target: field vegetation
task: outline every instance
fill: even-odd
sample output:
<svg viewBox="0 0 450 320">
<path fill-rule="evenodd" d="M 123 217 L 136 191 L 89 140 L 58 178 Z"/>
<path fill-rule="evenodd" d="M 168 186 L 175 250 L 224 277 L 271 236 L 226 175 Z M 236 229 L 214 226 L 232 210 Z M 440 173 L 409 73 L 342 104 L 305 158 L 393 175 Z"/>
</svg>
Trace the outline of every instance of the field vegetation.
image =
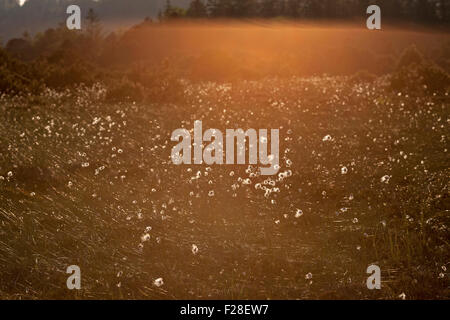
<svg viewBox="0 0 450 320">
<path fill-rule="evenodd" d="M 404 29 L 389 27 L 374 32 L 351 25 L 314 25 L 279 21 L 145 22 L 123 32 L 105 35 L 94 18 L 86 32 L 71 32 L 59 27 L 38 35 L 9 41 L 0 53 L 0 299 L 55 299 L 320 299 L 449 299 L 449 145 L 450 37 L 447 33 L 430 29 Z M 202 120 L 205 128 L 280 128 L 280 174 L 263 178 L 253 166 L 174 166 L 170 160 L 172 130 L 182 127 L 192 129 L 194 120 Z M 369 291 L 366 286 L 368 265 L 377 263 L 382 271 L 382 290 Z M 68 265 L 80 265 L 83 289 L 70 291 L 66 286 Z"/>
</svg>

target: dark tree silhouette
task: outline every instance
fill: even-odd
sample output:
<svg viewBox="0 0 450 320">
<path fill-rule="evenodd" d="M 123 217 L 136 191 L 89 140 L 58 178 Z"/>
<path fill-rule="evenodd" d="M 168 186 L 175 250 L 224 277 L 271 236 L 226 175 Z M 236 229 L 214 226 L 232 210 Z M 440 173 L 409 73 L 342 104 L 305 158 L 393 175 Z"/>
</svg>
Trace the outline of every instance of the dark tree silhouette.
<svg viewBox="0 0 450 320">
<path fill-rule="evenodd" d="M 162 19 L 174 19 L 181 18 L 185 16 L 186 16 L 186 10 L 183 9 L 179 7 L 173 6 L 172 5 L 170 0 L 166 0 L 166 5 Z"/>
<path fill-rule="evenodd" d="M 187 16 L 193 18 L 205 18 L 209 15 L 208 14 L 207 8 L 205 4 L 202 0 L 195 0 L 193 1 L 192 1 L 187 12 Z"/>
<path fill-rule="evenodd" d="M 206 0 L 206 4 L 198 0 L 193 0 L 190 8 L 194 12 L 204 12 L 203 6 L 205 6 L 209 17 L 228 17 L 232 18 L 251 17 L 257 17 L 270 18 L 280 16 L 292 18 L 325 19 L 347 19 L 361 17 L 365 17 L 367 7 L 372 4 L 379 5 L 382 11 L 383 18 L 394 21 L 400 21 L 407 20 L 412 22 L 425 23 L 450 23 L 450 17 L 449 9 L 450 5 L 450 0 Z"/>
<path fill-rule="evenodd" d="M 262 1 L 260 4 L 260 9 L 259 11 L 261 16 L 267 18 L 273 17 L 277 15 L 276 8 L 276 1 L 268 0 L 262 0 Z"/>
<path fill-rule="evenodd" d="M 100 19 L 97 14 L 94 10 L 93 8 L 89 8 L 88 12 L 85 19 L 87 27 L 86 28 L 88 34 L 90 38 L 94 40 L 98 40 L 101 36 L 101 32 L 102 32 L 100 23 Z"/>
<path fill-rule="evenodd" d="M 421 22 L 431 22 L 435 16 L 435 12 L 433 6 L 434 2 L 433 2 L 426 0 L 417 0 L 416 7 L 416 16 L 418 21 Z"/>
</svg>

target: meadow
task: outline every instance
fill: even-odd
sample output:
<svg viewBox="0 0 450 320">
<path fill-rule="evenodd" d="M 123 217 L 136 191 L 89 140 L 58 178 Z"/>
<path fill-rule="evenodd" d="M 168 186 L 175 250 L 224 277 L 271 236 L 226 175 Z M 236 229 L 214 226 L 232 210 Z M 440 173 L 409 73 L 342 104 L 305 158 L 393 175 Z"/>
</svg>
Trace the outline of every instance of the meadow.
<svg viewBox="0 0 450 320">
<path fill-rule="evenodd" d="M 211 41 L 211 28 L 183 31 L 177 26 L 123 35 L 117 59 L 105 60 L 128 78 L 116 85 L 103 79 L 61 88 L 47 85 L 38 92 L 4 93 L 0 98 L 0 299 L 449 299 L 449 237 L 449 88 L 447 34 L 429 31 L 398 30 L 366 36 L 368 31 L 337 28 L 261 27 L 246 32 L 228 25 Z M 280 171 L 275 177 L 260 176 L 255 165 L 174 165 L 171 161 L 171 133 L 178 128 L 193 128 L 194 120 L 202 120 L 205 128 L 280 128 Z M 366 268 L 373 263 L 382 268 L 382 290 L 368 290 Z M 77 264 L 81 268 L 82 290 L 66 289 L 66 267 Z M 135 67 L 123 71 L 127 61 L 136 61 Z M 157 68 L 148 61 L 163 64 Z M 147 70 L 153 70 L 149 83 Z"/>
</svg>

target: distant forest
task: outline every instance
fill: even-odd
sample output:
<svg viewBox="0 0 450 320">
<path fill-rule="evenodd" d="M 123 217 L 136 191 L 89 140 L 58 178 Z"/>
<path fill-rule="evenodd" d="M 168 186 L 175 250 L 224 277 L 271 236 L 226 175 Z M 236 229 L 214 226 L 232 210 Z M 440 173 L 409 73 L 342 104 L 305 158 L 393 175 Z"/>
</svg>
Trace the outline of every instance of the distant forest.
<svg viewBox="0 0 450 320">
<path fill-rule="evenodd" d="M 313 19 L 350 19 L 364 16 L 367 7 L 372 4 L 376 4 L 380 6 L 383 18 L 394 21 L 406 21 L 429 24 L 431 23 L 450 23 L 450 0 L 192 0 L 187 10 L 173 6 L 170 0 L 167 0 L 163 17 L 173 18 L 187 16 L 193 18 L 268 18 L 279 17 Z"/>
<path fill-rule="evenodd" d="M 74 4 L 79 5 L 83 12 L 93 9 L 101 20 L 105 30 L 111 31 L 132 26 L 145 18 L 153 20 L 167 20 L 181 18 L 195 19 L 224 18 L 240 19 L 244 18 L 280 18 L 302 20 L 360 20 L 366 18 L 366 8 L 373 3 L 379 5 L 382 11 L 382 20 L 390 22 L 435 25 L 441 26 L 450 24 L 450 0 L 27 0 L 21 7 L 18 0 L 0 0 L 0 41 L 5 42 L 26 32 L 33 34 L 52 28 L 65 21 L 67 17 L 66 10 L 67 6 Z"/>
</svg>

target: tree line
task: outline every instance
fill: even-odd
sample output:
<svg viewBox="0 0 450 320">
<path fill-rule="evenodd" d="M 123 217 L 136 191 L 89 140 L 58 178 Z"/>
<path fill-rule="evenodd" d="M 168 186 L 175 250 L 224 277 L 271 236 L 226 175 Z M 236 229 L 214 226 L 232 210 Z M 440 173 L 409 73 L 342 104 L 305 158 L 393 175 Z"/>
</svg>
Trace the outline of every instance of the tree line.
<svg viewBox="0 0 450 320">
<path fill-rule="evenodd" d="M 365 16 L 366 8 L 372 4 L 380 5 L 383 17 L 393 21 L 410 21 L 420 23 L 450 23 L 450 0 L 444 0 L 322 0 L 192 0 L 189 7 L 185 9 L 172 5 L 171 1 L 167 0 L 165 10 L 158 15 L 162 19 L 169 19 L 186 17 L 191 18 L 269 18 L 282 17 L 300 19 L 351 19 Z"/>
</svg>

